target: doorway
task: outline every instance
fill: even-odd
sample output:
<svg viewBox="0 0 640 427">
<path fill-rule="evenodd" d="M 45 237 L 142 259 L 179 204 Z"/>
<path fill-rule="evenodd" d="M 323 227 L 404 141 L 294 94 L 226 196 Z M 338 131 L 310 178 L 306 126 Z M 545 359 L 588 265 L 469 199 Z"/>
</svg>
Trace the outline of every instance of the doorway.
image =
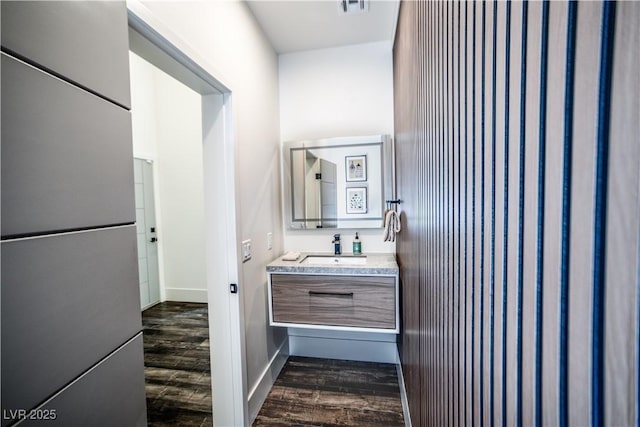
<svg viewBox="0 0 640 427">
<path fill-rule="evenodd" d="M 244 339 L 243 310 L 238 293 L 230 293 L 230 284 L 238 283 L 239 268 L 235 200 L 235 178 L 231 107 L 232 93 L 201 65 L 206 62 L 199 58 L 185 54 L 189 47 L 180 50 L 181 43 L 172 32 L 154 19 L 147 9 L 133 2 L 129 5 L 130 50 L 201 95 L 204 214 L 206 221 L 201 232 L 205 240 L 204 249 L 207 297 L 209 310 L 209 326 L 211 375 L 214 425 L 245 425 L 248 421 L 248 411 L 246 377 L 243 348 Z"/>
<path fill-rule="evenodd" d="M 147 420 L 150 426 L 181 424 L 212 426 L 210 359 L 204 229 L 205 225 L 202 119 L 202 95 L 131 51 L 130 57 L 133 145 L 134 156 L 146 155 L 152 159 L 134 158 L 140 285 L 144 348 L 145 386 L 147 401 Z M 158 251 L 160 251 L 159 263 L 162 280 L 158 278 Z"/>
</svg>

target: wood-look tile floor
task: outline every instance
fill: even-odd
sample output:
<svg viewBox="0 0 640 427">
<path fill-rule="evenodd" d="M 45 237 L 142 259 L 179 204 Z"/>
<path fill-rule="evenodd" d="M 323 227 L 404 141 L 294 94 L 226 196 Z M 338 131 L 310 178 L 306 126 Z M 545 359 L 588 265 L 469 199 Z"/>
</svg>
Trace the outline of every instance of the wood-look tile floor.
<svg viewBox="0 0 640 427">
<path fill-rule="evenodd" d="M 404 426 L 403 410 L 395 365 L 391 364 L 297 357 L 292 356 L 287 361 L 263 405 L 253 425 L 260 426 Z"/>
<path fill-rule="evenodd" d="M 254 422 L 254 426 L 404 426 L 403 414 L 395 365 L 375 363 L 299 357 L 292 356 L 287 361 Z M 148 424 L 153 427 L 176 426 L 212 426 L 212 414 L 209 353 L 208 314 L 206 304 L 163 302 L 143 312 L 145 367 Z"/>
<path fill-rule="evenodd" d="M 142 312 L 148 425 L 156 427 L 165 426 L 212 426 L 212 411 L 207 304 L 164 302 Z"/>
</svg>

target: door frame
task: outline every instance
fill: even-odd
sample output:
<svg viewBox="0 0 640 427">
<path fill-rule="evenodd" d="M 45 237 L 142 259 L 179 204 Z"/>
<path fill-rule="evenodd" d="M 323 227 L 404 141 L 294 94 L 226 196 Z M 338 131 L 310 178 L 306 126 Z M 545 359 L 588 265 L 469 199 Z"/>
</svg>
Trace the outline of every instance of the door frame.
<svg viewBox="0 0 640 427">
<path fill-rule="evenodd" d="M 205 187 L 205 220 L 207 275 L 209 314 L 210 353 L 214 425 L 241 426 L 249 424 L 245 354 L 244 319 L 243 306 L 238 293 L 231 294 L 230 284 L 239 284 L 239 248 L 236 242 L 239 234 L 235 192 L 235 153 L 232 110 L 232 91 L 216 76 L 212 67 L 175 33 L 159 20 L 138 0 L 127 0 L 129 28 L 142 37 L 138 41 L 148 53 L 142 57 L 202 95 L 203 103 L 203 152 Z M 138 54 L 133 48 L 130 37 L 130 49 Z"/>
</svg>

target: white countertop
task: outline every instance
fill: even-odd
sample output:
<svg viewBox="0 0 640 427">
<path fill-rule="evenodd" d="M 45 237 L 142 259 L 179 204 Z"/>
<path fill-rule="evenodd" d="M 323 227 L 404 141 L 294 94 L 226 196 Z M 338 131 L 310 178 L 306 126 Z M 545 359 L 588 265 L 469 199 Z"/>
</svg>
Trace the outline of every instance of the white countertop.
<svg viewBox="0 0 640 427">
<path fill-rule="evenodd" d="M 310 264 L 303 262 L 307 256 L 321 256 L 332 257 L 335 255 L 329 252 L 323 253 L 301 253 L 299 258 L 294 261 L 288 261 L 282 260 L 282 255 L 266 266 L 266 271 L 272 273 L 295 273 L 318 274 L 340 274 L 363 275 L 395 275 L 399 273 L 399 268 L 395 258 L 395 254 L 389 253 L 368 253 L 357 257 L 366 257 L 366 263 L 362 265 L 330 265 Z M 348 257 L 353 255 L 349 253 L 343 253 L 342 256 Z"/>
</svg>

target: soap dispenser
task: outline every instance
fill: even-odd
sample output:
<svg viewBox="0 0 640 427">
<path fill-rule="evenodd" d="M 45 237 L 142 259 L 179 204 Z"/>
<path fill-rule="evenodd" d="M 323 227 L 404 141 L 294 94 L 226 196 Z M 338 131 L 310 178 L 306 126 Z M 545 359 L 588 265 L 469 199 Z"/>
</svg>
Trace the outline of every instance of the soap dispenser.
<svg viewBox="0 0 640 427">
<path fill-rule="evenodd" d="M 335 234 L 334 237 L 334 239 L 332 243 L 334 244 L 334 254 L 336 255 L 340 255 L 342 251 L 341 246 L 340 238 L 340 234 Z"/>
<path fill-rule="evenodd" d="M 355 233 L 355 238 L 353 241 L 352 247 L 352 251 L 354 255 L 360 255 L 362 254 L 361 241 L 359 238 L 358 232 Z"/>
</svg>

